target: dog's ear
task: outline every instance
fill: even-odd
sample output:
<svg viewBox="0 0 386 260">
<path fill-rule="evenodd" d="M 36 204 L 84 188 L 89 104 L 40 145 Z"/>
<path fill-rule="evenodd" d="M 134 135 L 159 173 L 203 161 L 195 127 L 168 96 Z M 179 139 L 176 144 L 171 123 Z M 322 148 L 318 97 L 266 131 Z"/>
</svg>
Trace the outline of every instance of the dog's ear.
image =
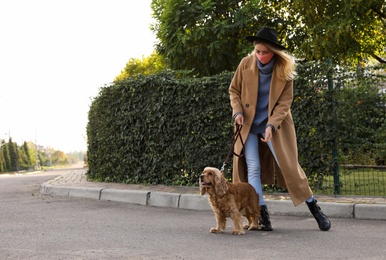
<svg viewBox="0 0 386 260">
<path fill-rule="evenodd" d="M 226 194 L 228 190 L 228 185 L 227 181 L 224 176 L 222 172 L 218 170 L 218 171 L 215 172 L 215 183 L 216 193 L 221 196 L 222 195 Z"/>
</svg>

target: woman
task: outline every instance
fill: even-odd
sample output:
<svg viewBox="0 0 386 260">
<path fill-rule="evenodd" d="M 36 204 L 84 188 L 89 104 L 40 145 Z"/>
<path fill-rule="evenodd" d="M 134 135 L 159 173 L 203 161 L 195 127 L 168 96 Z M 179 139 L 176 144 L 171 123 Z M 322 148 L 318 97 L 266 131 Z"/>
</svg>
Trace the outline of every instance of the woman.
<svg viewBox="0 0 386 260">
<path fill-rule="evenodd" d="M 248 182 L 254 187 L 260 198 L 261 214 L 260 223 L 262 231 L 273 231 L 267 208 L 264 202 L 262 184 L 276 184 L 287 189 L 295 206 L 305 202 L 308 206 L 310 211 L 317 221 L 320 230 L 326 231 L 330 229 L 331 225 L 330 221 L 320 209 L 309 186 L 306 175 L 298 162 L 297 144 L 294 124 L 290 109 L 293 99 L 293 79 L 296 73 L 295 68 L 294 58 L 284 51 L 284 47 L 278 44 L 277 33 L 274 29 L 264 27 L 259 30 L 255 36 L 247 36 L 246 40 L 254 44 L 253 53 L 242 59 L 235 73 L 229 88 L 230 99 L 235 123 L 243 126 L 241 135 L 245 143 L 244 148 L 239 139 L 235 146 L 235 153 L 239 155 L 243 148 L 245 157 L 234 156 L 233 167 L 233 182 Z"/>
</svg>

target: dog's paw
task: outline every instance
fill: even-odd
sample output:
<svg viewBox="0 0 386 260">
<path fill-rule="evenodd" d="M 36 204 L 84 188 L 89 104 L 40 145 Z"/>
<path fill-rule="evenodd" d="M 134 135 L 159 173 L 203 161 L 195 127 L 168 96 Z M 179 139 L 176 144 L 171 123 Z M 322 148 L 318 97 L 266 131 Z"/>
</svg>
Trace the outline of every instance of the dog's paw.
<svg viewBox="0 0 386 260">
<path fill-rule="evenodd" d="M 220 230 L 215 228 L 211 228 L 210 231 L 212 233 L 217 233 L 215 234 L 222 233 L 223 233 L 223 230 Z"/>
<path fill-rule="evenodd" d="M 210 231 L 212 233 L 217 233 L 217 229 L 215 228 L 211 228 Z"/>
<path fill-rule="evenodd" d="M 260 229 L 259 226 L 251 226 L 247 229 L 250 230 L 259 230 Z"/>
<path fill-rule="evenodd" d="M 232 233 L 234 235 L 243 235 L 246 233 L 242 230 L 233 230 Z"/>
<path fill-rule="evenodd" d="M 249 224 L 244 224 L 243 227 L 245 229 L 249 229 L 250 225 L 249 227 Z"/>
</svg>

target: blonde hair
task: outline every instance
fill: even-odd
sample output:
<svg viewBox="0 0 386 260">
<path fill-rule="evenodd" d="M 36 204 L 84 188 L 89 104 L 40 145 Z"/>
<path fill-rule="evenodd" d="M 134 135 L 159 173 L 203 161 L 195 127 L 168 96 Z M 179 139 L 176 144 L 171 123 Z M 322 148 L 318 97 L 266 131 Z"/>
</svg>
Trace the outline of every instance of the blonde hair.
<svg viewBox="0 0 386 260">
<path fill-rule="evenodd" d="M 280 79 L 288 81 L 293 80 L 296 75 L 295 66 L 295 58 L 291 55 L 285 51 L 280 49 L 275 46 L 265 42 L 255 41 L 254 40 L 254 45 L 260 43 L 264 45 L 271 51 L 275 54 L 275 60 L 274 71 L 275 73 Z M 258 73 L 257 58 L 255 53 L 254 49 L 250 55 L 253 55 L 253 64 L 250 69 L 256 74 Z"/>
</svg>

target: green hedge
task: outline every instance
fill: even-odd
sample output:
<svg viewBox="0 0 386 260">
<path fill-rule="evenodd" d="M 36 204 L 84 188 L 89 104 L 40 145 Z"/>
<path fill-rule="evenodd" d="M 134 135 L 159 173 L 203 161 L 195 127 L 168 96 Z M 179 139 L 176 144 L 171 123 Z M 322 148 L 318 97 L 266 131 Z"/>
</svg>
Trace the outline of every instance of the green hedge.
<svg viewBox="0 0 386 260">
<path fill-rule="evenodd" d="M 88 148 L 89 178 L 104 181 L 135 183 L 187 185 L 196 184 L 198 176 L 205 166 L 221 167 L 227 153 L 226 147 L 232 133 L 231 110 L 227 90 L 232 76 L 230 72 L 207 78 L 176 78 L 173 72 L 164 72 L 156 75 L 133 77 L 106 87 L 102 88 L 98 97 L 94 99 L 89 112 L 89 121 L 87 129 L 88 141 Z"/>
<path fill-rule="evenodd" d="M 232 135 L 233 125 L 228 90 L 233 72 L 226 72 L 212 77 L 196 78 L 186 78 L 174 72 L 163 72 L 155 75 L 133 77 L 102 88 L 98 96 L 93 100 L 89 113 L 89 121 L 87 125 L 89 178 L 98 181 L 150 184 L 183 185 L 196 185 L 200 173 L 205 166 L 221 167 L 227 155 L 229 142 Z M 298 75 L 295 80 L 294 99 L 292 110 L 297 131 L 299 155 L 299 161 L 305 170 L 313 187 L 321 186 L 325 175 L 331 175 L 338 159 L 351 160 L 355 162 L 356 158 L 349 155 L 359 146 L 362 154 L 368 154 L 370 149 L 374 155 L 379 154 L 375 147 L 385 147 L 379 144 L 380 135 L 375 134 L 385 127 L 384 96 L 379 95 L 374 82 L 365 80 L 372 76 L 350 74 L 336 69 L 333 74 L 329 74 L 330 68 L 326 65 L 314 62 L 297 65 Z M 359 122 L 351 116 L 359 111 L 366 114 Z M 335 143 L 339 149 L 339 159 L 331 157 Z M 231 177 L 231 159 L 227 167 L 227 177 Z M 349 142 L 352 138 L 352 134 L 359 134 L 354 143 Z M 364 100 L 367 107 L 354 105 Z M 329 83 L 334 85 L 334 91 L 327 90 Z M 382 106 L 369 106 L 374 103 Z M 353 91 L 359 95 L 352 95 Z"/>
</svg>

